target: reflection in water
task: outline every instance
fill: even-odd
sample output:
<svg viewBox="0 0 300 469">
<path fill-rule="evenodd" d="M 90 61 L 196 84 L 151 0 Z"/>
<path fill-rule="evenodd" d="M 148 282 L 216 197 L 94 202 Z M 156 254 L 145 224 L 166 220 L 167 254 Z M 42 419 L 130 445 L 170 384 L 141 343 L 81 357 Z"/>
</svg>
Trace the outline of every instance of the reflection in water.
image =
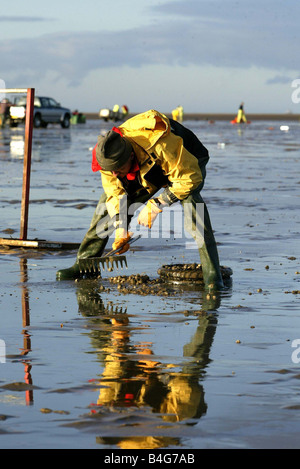
<svg viewBox="0 0 300 469">
<path fill-rule="evenodd" d="M 32 158 L 37 161 L 46 158 L 47 160 L 52 153 L 59 153 L 67 149 L 71 146 L 71 133 L 62 129 L 54 127 L 56 128 L 41 129 L 37 129 L 33 132 L 32 147 Z M 0 130 L 0 158 L 23 159 L 24 155 L 25 135 L 24 125 L 17 128 L 6 128 Z"/>
<path fill-rule="evenodd" d="M 31 338 L 26 328 L 30 325 L 29 293 L 27 286 L 28 275 L 27 268 L 27 258 L 20 258 L 20 275 L 22 286 L 22 320 L 23 328 L 22 332 L 23 336 L 23 348 L 21 351 L 21 355 L 26 356 L 31 350 Z M 31 386 L 32 384 L 31 368 L 32 368 L 30 359 L 25 359 L 21 361 L 24 365 L 25 374 L 24 377 L 25 383 Z M 28 405 L 33 404 L 33 389 L 29 389 L 25 391 L 26 404 Z"/>
<path fill-rule="evenodd" d="M 16 136 L 11 136 L 10 145 L 10 154 L 12 158 L 23 158 L 24 156 L 25 140 L 23 135 L 18 135 Z"/>
<path fill-rule="evenodd" d="M 149 409 L 160 418 L 161 422 L 157 428 L 161 428 L 162 422 L 168 423 L 184 422 L 189 425 L 195 425 L 202 415 L 206 414 L 207 406 L 204 396 L 204 390 L 201 381 L 209 361 L 209 354 L 215 332 L 217 321 L 216 316 L 205 312 L 200 315 L 195 333 L 189 342 L 183 348 L 183 364 L 163 363 L 155 358 L 152 341 L 133 343 L 131 339 L 132 333 L 137 328 L 130 324 L 130 318 L 126 311 L 105 307 L 98 290 L 99 286 L 96 282 L 85 280 L 79 283 L 77 290 L 77 298 L 80 312 L 84 317 L 89 317 L 92 345 L 96 349 L 103 366 L 102 376 L 99 381 L 100 387 L 98 400 L 92 411 L 91 415 L 103 412 L 103 408 L 122 414 L 124 408 L 140 408 Z M 148 436 L 108 437 L 98 437 L 97 442 L 103 444 L 114 444 L 122 448 L 160 448 L 180 444 L 180 439 L 167 436 Z M 139 435 L 143 434 L 142 425 L 137 417 L 136 425 L 140 426 Z M 181 371 L 171 371 L 175 368 L 181 367 Z M 209 302 L 207 298 L 207 307 Z"/>
<path fill-rule="evenodd" d="M 4 130 L 0 129 L 0 158 L 3 158 L 4 160 L 5 156 L 9 153 L 9 142 L 8 133 Z"/>
</svg>

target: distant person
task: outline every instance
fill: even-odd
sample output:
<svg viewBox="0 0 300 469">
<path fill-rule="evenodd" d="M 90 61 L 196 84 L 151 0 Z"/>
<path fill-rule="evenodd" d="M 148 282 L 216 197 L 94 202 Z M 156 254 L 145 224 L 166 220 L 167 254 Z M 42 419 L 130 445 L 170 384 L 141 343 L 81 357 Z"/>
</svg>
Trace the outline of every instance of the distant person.
<svg viewBox="0 0 300 469">
<path fill-rule="evenodd" d="M 179 106 L 172 110 L 172 119 L 176 121 L 182 122 L 183 120 L 183 108 L 180 104 Z"/>
<path fill-rule="evenodd" d="M 236 119 L 236 123 L 247 123 L 247 119 L 245 115 L 243 107 L 244 105 L 243 101 L 240 105 Z"/>
<path fill-rule="evenodd" d="M 8 119 L 9 119 L 10 115 L 10 110 L 11 104 L 8 99 L 4 98 L 0 103 L 0 127 L 3 128 L 5 127 L 5 124 Z"/>
<path fill-rule="evenodd" d="M 178 121 L 179 116 L 179 112 L 177 106 L 176 108 L 172 110 L 172 118 L 174 121 Z"/>
<path fill-rule="evenodd" d="M 128 107 L 126 105 L 122 105 L 121 109 L 122 115 L 123 119 L 124 118 L 128 115 L 129 111 Z"/>
<path fill-rule="evenodd" d="M 130 238 L 129 223 L 133 215 L 132 211 L 145 204 L 138 217 L 138 224 L 151 228 L 155 219 L 163 209 L 177 202 L 181 203 L 184 209 L 185 226 L 197 243 L 202 266 L 204 284 L 209 289 L 219 289 L 223 287 L 223 283 L 216 244 L 207 208 L 201 196 L 200 192 L 203 187 L 206 174 L 206 165 L 209 159 L 208 151 L 191 131 L 179 123 L 154 110 L 150 110 L 129 119 L 118 127 L 114 127 L 103 136 L 98 136 L 98 142 L 93 151 L 92 171 L 100 171 L 104 192 L 100 199 L 89 228 L 79 248 L 75 264 L 71 268 L 57 271 L 57 280 L 77 279 L 81 276 L 78 260 L 101 256 L 111 234 L 115 231 L 115 240 L 112 247 L 116 249 L 122 246 L 121 254 L 127 251 L 130 247 L 127 242 Z M 163 192 L 155 198 L 155 194 L 163 187 Z M 203 218 L 199 212 L 199 207 L 203 208 Z"/>
<path fill-rule="evenodd" d="M 180 105 L 177 107 L 178 111 L 178 115 L 179 113 L 178 118 L 179 122 L 182 122 L 183 120 L 183 107 L 184 106 Z"/>
<path fill-rule="evenodd" d="M 119 111 L 120 111 L 120 106 L 117 104 L 116 103 L 113 107 L 112 112 L 112 120 L 117 121 L 121 119 L 121 115 Z"/>
</svg>

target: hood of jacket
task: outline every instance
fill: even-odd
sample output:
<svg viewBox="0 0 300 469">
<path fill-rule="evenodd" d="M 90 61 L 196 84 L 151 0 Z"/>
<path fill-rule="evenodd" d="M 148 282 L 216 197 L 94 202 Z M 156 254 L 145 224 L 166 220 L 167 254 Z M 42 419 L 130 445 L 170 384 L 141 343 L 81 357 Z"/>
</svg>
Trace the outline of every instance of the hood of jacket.
<svg viewBox="0 0 300 469">
<path fill-rule="evenodd" d="M 153 147 L 162 136 L 167 136 L 170 132 L 170 124 L 168 118 L 163 114 L 155 110 L 150 110 L 137 115 L 129 119 L 119 126 L 119 128 L 123 136 L 133 140 L 137 144 L 145 150 L 148 151 Z"/>
</svg>

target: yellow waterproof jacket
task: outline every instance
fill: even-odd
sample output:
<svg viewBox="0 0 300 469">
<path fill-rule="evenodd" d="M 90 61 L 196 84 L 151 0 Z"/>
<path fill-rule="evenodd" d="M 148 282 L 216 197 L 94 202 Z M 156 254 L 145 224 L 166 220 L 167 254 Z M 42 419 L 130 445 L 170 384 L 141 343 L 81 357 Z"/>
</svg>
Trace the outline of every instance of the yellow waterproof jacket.
<svg viewBox="0 0 300 469">
<path fill-rule="evenodd" d="M 202 174 L 198 163 L 198 159 L 184 147 L 182 138 L 172 133 L 169 119 L 164 115 L 154 110 L 150 110 L 144 113 L 139 114 L 124 122 L 119 128 L 123 136 L 129 140 L 135 153 L 140 169 L 140 183 L 150 194 L 154 194 L 160 187 L 155 186 L 155 181 L 150 183 L 145 177 L 155 164 L 160 166 L 163 173 L 167 176 L 169 183 L 169 190 L 174 197 L 174 200 L 183 200 L 194 190 L 199 186 L 202 181 Z M 119 198 L 127 194 L 120 180 L 113 176 L 111 172 L 101 170 L 102 182 L 103 188 L 107 196 L 107 208 L 110 216 L 112 217 L 119 213 Z"/>
</svg>

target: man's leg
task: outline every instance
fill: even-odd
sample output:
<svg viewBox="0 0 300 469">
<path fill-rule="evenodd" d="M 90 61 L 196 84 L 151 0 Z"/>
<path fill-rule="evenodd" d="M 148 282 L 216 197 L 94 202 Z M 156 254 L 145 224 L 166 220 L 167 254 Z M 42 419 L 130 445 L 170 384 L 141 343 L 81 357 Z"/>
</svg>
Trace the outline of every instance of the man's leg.
<svg viewBox="0 0 300 469">
<path fill-rule="evenodd" d="M 206 288 L 218 290 L 224 287 L 220 269 L 218 252 L 213 232 L 207 207 L 200 194 L 200 190 L 199 188 L 188 197 L 182 201 L 182 203 L 184 210 L 184 217 L 186 229 L 196 241 L 199 251 L 202 268 L 204 284 Z"/>
</svg>

